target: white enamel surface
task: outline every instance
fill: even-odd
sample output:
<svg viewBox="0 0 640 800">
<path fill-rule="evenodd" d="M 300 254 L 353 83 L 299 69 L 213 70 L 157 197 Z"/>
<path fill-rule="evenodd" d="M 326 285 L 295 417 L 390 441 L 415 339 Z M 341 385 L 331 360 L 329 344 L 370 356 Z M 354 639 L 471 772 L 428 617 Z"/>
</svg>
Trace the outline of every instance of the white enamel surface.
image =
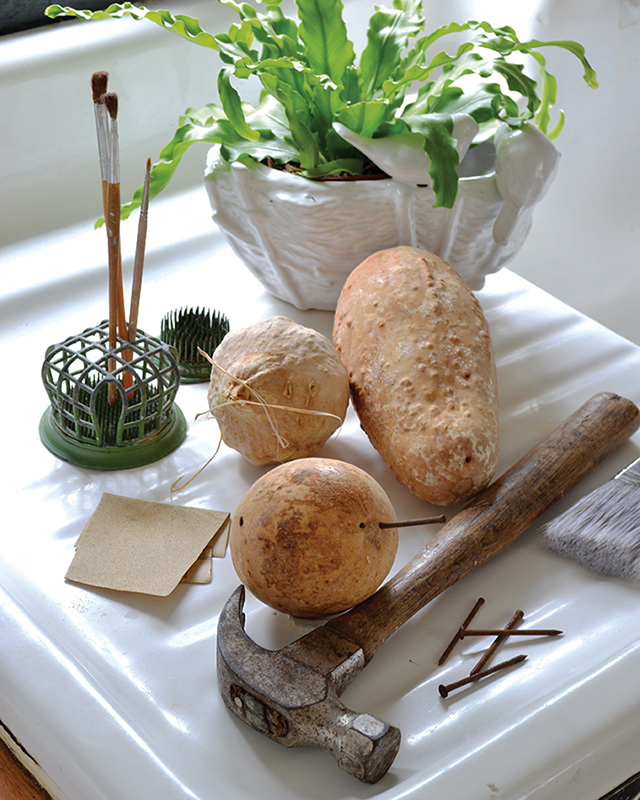
<svg viewBox="0 0 640 800">
<path fill-rule="evenodd" d="M 121 38 L 109 24 L 62 29 L 64 54 L 53 31 L 10 37 L 0 45 L 0 96 L 7 113 L 0 128 L 3 221 L 1 231 L 0 355 L 3 367 L 3 523 L 0 533 L 0 718 L 69 800 L 163 800 L 383 798 L 387 800 L 595 800 L 640 769 L 639 589 L 623 581 L 595 575 L 540 548 L 534 528 L 509 549 L 450 589 L 393 636 L 343 696 L 351 707 L 400 726 L 404 740 L 397 760 L 383 782 L 369 788 L 340 772 L 328 755 L 313 751 L 287 751 L 246 728 L 223 709 L 215 683 L 215 628 L 218 611 L 236 583 L 229 563 L 216 562 L 211 586 L 181 587 L 166 601 L 87 589 L 63 583 L 75 540 L 103 490 L 156 501 L 234 510 L 246 487 L 263 472 L 225 449 L 186 491 L 172 498 L 168 487 L 180 475 L 190 476 L 212 455 L 218 440 L 214 422 L 193 419 L 206 405 L 206 387 L 181 387 L 178 402 L 190 423 L 186 444 L 167 459 L 143 469 L 106 474 L 76 469 L 48 455 L 38 440 L 37 423 L 48 402 L 38 374 L 46 346 L 106 316 L 105 239 L 91 227 L 101 207 L 92 112 L 87 96 L 90 71 L 106 67 L 135 113 L 122 119 L 124 195 L 140 182 L 145 159 L 171 138 L 177 115 L 189 104 L 209 102 L 215 69 L 209 53 L 132 23 Z M 637 135 L 640 107 L 633 104 L 639 76 L 640 11 L 633 0 L 538 2 L 506 3 L 509 19 L 523 37 L 576 38 L 585 44 L 603 85 L 597 94 L 586 88 L 572 59 L 545 53 L 559 81 L 568 124 L 558 143 L 563 155 L 557 178 L 538 209 L 530 237 L 510 266 L 640 343 L 637 311 L 639 227 Z M 640 350 L 503 269 L 479 295 L 489 319 L 499 366 L 503 470 L 595 391 L 613 389 L 640 403 Z M 176 306 L 206 304 L 227 311 L 235 328 L 279 312 L 330 334 L 331 313 L 302 312 L 268 295 L 233 255 L 211 223 L 207 197 L 200 183 L 206 148 L 193 148 L 177 185 L 199 187 L 152 204 L 140 325 L 157 331 L 162 313 Z M 462 619 L 481 594 L 487 601 L 478 620 L 500 626 L 522 607 L 528 624 L 563 627 L 563 638 L 525 643 L 529 660 L 509 674 L 440 699 L 436 685 L 465 675 L 480 653 L 481 643 L 464 643 L 441 670 L 436 661 Z M 367 468 L 386 487 L 399 515 L 422 515 L 426 509 L 392 479 L 350 414 L 340 435 L 321 451 Z M 248 631 L 263 644 L 283 644 L 305 631 L 251 601 L 248 610 Z M 460 1 L 430 6 L 432 25 L 471 17 L 505 21 L 504 3 Z M 638 435 L 558 505 L 560 510 L 640 455 Z M 217 7 L 206 1 L 174 4 L 195 14 L 212 30 Z M 414 554 L 427 532 L 409 528 L 403 533 L 399 562 Z M 124 229 L 125 278 L 130 281 L 135 227 Z M 350 20 L 363 19 L 362 4 L 346 3 Z M 521 650 L 514 642 L 501 650 L 505 657 Z"/>
<path fill-rule="evenodd" d="M 181 587 L 166 600 L 88 589 L 63 582 L 75 540 L 103 491 L 156 500 L 232 511 L 248 487 L 262 472 L 223 447 L 213 463 L 182 493 L 171 496 L 170 485 L 179 475 L 192 475 L 214 451 L 218 435 L 213 421 L 193 419 L 206 405 L 206 385 L 180 387 L 178 401 L 190 422 L 187 442 L 155 466 L 105 474 L 75 468 L 54 458 L 39 444 L 36 423 L 47 402 L 38 374 L 45 347 L 104 313 L 103 274 L 92 269 L 74 295 L 62 296 L 65 279 L 41 275 L 43 259 L 57 261 L 61 245 L 49 239 L 35 251 L 20 247 L 3 253 L 13 275 L 34 274 L 34 287 L 16 288 L 2 308 L 2 359 L 7 375 L 21 375 L 19 412 L 10 390 L 3 395 L 4 416 L 17 422 L 5 427 L 5 457 L 12 464 L 2 483 L 7 501 L 20 515 L 4 533 L 0 566 L 3 646 L 0 662 L 0 717 L 71 800 L 147 798 L 303 798 L 424 797 L 472 800 L 487 795 L 511 800 L 597 797 L 636 769 L 640 717 L 636 678 L 640 665 L 639 589 L 616 579 L 603 579 L 542 550 L 533 529 L 501 555 L 460 582 L 403 627 L 348 689 L 343 698 L 353 709 L 385 718 L 402 729 L 404 743 L 390 772 L 378 785 L 367 788 L 339 770 L 328 755 L 311 750 L 287 751 L 243 726 L 223 708 L 214 679 L 216 615 L 237 583 L 229 560 L 215 563 L 212 585 Z M 504 270 L 479 295 L 491 327 L 499 371 L 503 470 L 597 390 L 610 390 L 640 399 L 640 350 Z M 202 190 L 155 206 L 141 322 L 152 331 L 167 308 L 206 300 L 229 312 L 233 328 L 279 312 L 329 333 L 332 316 L 329 312 L 300 312 L 268 295 L 207 226 L 208 213 Z M 482 623 L 498 627 L 521 607 L 529 625 L 561 627 L 563 638 L 504 645 L 504 658 L 524 649 L 530 659 L 509 674 L 441 699 L 436 687 L 465 675 L 479 656 L 481 642 L 460 645 L 443 669 L 435 665 L 450 637 L 479 595 L 486 597 Z M 322 449 L 321 455 L 346 459 L 369 471 L 386 489 L 400 517 L 419 516 L 430 510 L 401 487 L 369 444 L 351 411 L 342 432 Z M 258 642 L 275 647 L 306 632 L 283 617 L 250 600 L 247 629 Z M 91 262 L 102 249 L 102 235 L 82 225 L 64 237 L 70 276 L 79 253 Z M 560 504 L 560 508 L 637 456 L 637 436 Z M 417 552 L 428 532 L 417 528 L 403 532 L 397 566 Z M 171 219 L 183 221 L 181 242 L 166 234 Z"/>
</svg>

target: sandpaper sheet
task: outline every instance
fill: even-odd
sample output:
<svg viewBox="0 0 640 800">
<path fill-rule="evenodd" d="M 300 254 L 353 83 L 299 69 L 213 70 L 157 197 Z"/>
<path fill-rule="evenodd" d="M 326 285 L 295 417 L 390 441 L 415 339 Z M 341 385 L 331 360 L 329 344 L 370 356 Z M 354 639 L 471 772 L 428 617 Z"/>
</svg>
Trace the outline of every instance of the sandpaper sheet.
<svg viewBox="0 0 640 800">
<path fill-rule="evenodd" d="M 162 596 L 168 596 L 181 581 L 204 583 L 211 581 L 211 556 L 223 557 L 227 549 L 229 512 L 157 503 L 105 493 L 78 538 L 74 557 L 65 577 L 67 580 L 103 588 Z"/>
</svg>

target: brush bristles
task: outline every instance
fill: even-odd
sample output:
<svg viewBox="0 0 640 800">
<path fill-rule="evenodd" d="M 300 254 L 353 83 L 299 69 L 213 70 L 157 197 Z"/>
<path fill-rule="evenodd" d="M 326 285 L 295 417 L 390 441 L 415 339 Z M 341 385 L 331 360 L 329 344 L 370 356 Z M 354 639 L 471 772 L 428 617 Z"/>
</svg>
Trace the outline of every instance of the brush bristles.
<svg viewBox="0 0 640 800">
<path fill-rule="evenodd" d="M 116 120 L 118 113 L 118 97 L 117 93 L 112 92 L 108 92 L 103 94 L 101 98 L 108 111 L 109 114 L 112 120 Z"/>
<path fill-rule="evenodd" d="M 109 173 L 108 182 L 113 185 L 120 183 L 120 176 L 119 149 L 117 116 L 118 114 L 118 95 L 112 91 L 102 95 L 102 100 L 110 118 L 109 129 Z M 119 200 L 117 204 L 119 208 Z"/>
<path fill-rule="evenodd" d="M 624 578 L 640 583 L 640 487 L 625 484 L 621 481 L 611 480 L 580 500 L 572 507 L 544 526 L 541 531 L 543 541 L 548 548 L 561 556 L 571 558 L 592 570 L 605 575 Z"/>
<path fill-rule="evenodd" d="M 91 81 L 91 85 L 93 102 L 97 104 L 102 102 L 102 96 L 107 92 L 108 80 L 108 72 L 104 71 L 97 71 L 92 74 Z"/>
<path fill-rule="evenodd" d="M 102 97 L 106 91 L 107 83 L 107 73 L 95 73 L 92 77 L 92 88 L 94 111 L 96 126 L 101 177 L 102 181 L 108 181 L 109 177 L 109 116 L 106 108 L 102 101 Z"/>
</svg>

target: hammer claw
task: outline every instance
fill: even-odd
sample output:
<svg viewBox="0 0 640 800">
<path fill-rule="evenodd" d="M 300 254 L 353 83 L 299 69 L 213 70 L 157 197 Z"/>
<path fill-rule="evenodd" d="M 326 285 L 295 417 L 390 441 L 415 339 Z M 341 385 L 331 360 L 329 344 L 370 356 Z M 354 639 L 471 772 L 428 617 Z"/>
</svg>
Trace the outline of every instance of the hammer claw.
<svg viewBox="0 0 640 800">
<path fill-rule="evenodd" d="M 332 640 L 332 658 L 317 658 L 312 665 L 296 659 L 294 655 L 302 656 L 303 652 L 298 647 L 279 651 L 268 650 L 256 644 L 244 631 L 244 587 L 240 586 L 226 603 L 219 620 L 217 669 L 220 692 L 226 706 L 252 728 L 286 747 L 314 746 L 331 752 L 341 768 L 364 782 L 375 783 L 385 774 L 396 756 L 400 743 L 400 730 L 367 713 L 354 712 L 339 701 L 338 692 L 342 687 L 344 670 L 360 671 L 364 664 L 360 651 L 347 643 L 338 644 Z M 319 645 L 313 631 L 309 636 L 310 647 L 304 651 L 305 658 Z M 335 662 L 339 657 L 346 666 L 341 669 Z M 335 634 L 329 633 L 329 638 L 336 640 Z"/>
</svg>

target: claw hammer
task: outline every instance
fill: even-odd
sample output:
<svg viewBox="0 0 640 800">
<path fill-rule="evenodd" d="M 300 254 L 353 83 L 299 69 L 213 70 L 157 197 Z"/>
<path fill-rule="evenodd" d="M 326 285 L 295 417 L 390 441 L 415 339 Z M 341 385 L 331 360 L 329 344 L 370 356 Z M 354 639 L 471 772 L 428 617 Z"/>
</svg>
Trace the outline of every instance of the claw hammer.
<svg viewBox="0 0 640 800">
<path fill-rule="evenodd" d="M 640 427 L 640 410 L 630 401 L 616 394 L 600 393 L 589 400 L 510 469 L 477 496 L 437 532 L 416 556 L 368 599 L 278 651 L 259 647 L 244 631 L 244 587 L 240 586 L 227 601 L 219 617 L 217 637 L 217 667 L 219 690 L 227 707 L 251 727 L 286 747 L 315 746 L 331 752 L 342 769 L 366 783 L 375 783 L 386 773 L 397 755 L 401 738 L 399 729 L 365 712 L 350 711 L 339 699 L 341 692 L 368 663 L 384 641 L 432 599 L 513 541 L 554 503 Z"/>
</svg>

